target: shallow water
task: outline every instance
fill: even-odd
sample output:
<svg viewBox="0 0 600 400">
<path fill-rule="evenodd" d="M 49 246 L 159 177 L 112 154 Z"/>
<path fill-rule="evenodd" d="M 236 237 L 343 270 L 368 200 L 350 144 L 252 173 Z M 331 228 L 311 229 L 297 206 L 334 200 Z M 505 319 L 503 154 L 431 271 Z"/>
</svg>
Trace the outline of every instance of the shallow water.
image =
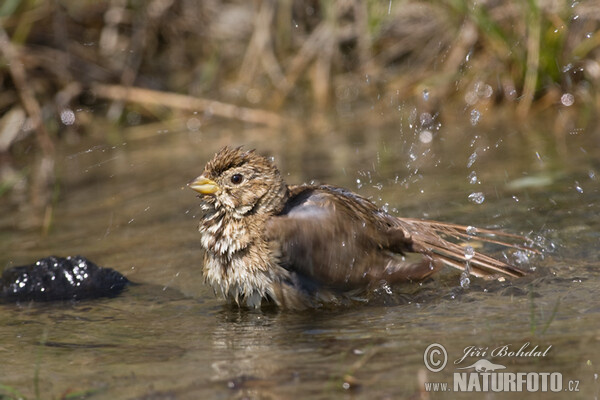
<svg viewBox="0 0 600 400">
<path fill-rule="evenodd" d="M 79 391 L 94 399 L 131 398 L 176 399 L 201 398 L 479 398 L 481 393 L 426 393 L 424 382 L 453 382 L 453 374 L 483 357 L 506 367 L 505 372 L 561 372 L 564 386 L 555 398 L 597 398 L 600 393 L 600 295 L 598 261 L 600 243 L 599 132 L 575 131 L 556 137 L 545 132 L 541 122 L 533 130 L 504 125 L 445 127 L 433 131 L 432 142 L 407 124 L 369 129 L 338 127 L 312 136 L 245 128 L 234 124 L 213 124 L 193 133 L 183 130 L 127 137 L 114 146 L 91 141 L 62 148 L 58 160 L 60 191 L 48 236 L 28 224 L 27 210 L 10 206 L 5 198 L 0 221 L 0 265 L 7 267 L 30 263 L 43 256 L 82 254 L 100 265 L 116 268 L 137 284 L 115 298 L 76 302 L 0 304 L 1 345 L 0 383 L 7 394 L 13 389 L 30 398 L 60 398 Z M 206 160 L 224 144 L 257 147 L 261 153 L 271 154 L 290 183 L 317 180 L 344 186 L 368 196 L 394 214 L 456 222 L 526 234 L 537 242 L 543 254 L 524 263 L 535 271 L 532 276 L 508 282 L 485 282 L 473 279 L 468 290 L 460 287 L 460 274 L 448 270 L 425 284 L 393 288 L 393 294 L 382 293 L 368 304 L 339 309 L 314 310 L 301 313 L 241 310 L 224 305 L 201 280 L 202 257 L 197 230 L 198 201 L 185 184 L 200 173 Z M 552 346 L 545 356 L 530 357 L 473 355 L 454 365 L 470 345 L 488 352 L 505 345 L 514 352 L 527 343 L 544 350 Z M 445 346 L 449 364 L 438 374 L 425 369 L 424 351 L 433 342 Z M 565 393 L 570 380 L 579 382 L 576 393 Z M 486 393 L 489 398 L 506 398 L 506 393 Z M 547 394 L 538 392 L 524 395 L 547 398 Z"/>
</svg>

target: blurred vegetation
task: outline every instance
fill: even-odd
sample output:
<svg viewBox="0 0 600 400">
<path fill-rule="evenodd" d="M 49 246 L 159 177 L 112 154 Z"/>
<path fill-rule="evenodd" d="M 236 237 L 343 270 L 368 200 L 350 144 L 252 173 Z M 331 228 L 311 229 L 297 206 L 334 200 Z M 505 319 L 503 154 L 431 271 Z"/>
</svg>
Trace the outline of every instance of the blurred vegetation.
<svg viewBox="0 0 600 400">
<path fill-rule="evenodd" d="M 4 193 L 28 175 L 30 181 L 46 188 L 52 181 L 54 147 L 97 131 L 119 137 L 118 127 L 165 121 L 194 114 L 194 125 L 216 117 L 269 126 L 292 125 L 325 118 L 359 120 L 364 124 L 379 124 L 396 114 L 372 112 L 373 108 L 397 107 L 413 103 L 441 119 L 450 118 L 456 110 L 509 114 L 522 119 L 549 111 L 559 131 L 592 123 L 600 103 L 597 90 L 600 83 L 600 3 L 591 1 L 531 0 L 444 0 L 434 1 L 400 0 L 381 1 L 337 0 L 230 0 L 4 0 L 0 5 L 0 190 Z M 37 156 L 36 167 L 19 168 L 19 160 L 24 154 Z M 50 196 L 35 190 L 27 195 L 44 205 Z"/>
</svg>

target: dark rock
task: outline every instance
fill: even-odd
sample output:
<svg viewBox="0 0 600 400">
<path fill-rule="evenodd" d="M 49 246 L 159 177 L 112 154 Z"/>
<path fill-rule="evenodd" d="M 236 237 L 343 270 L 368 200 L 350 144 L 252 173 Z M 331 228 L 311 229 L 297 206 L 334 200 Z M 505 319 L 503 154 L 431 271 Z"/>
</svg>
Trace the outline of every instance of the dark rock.
<svg viewBox="0 0 600 400">
<path fill-rule="evenodd" d="M 35 264 L 10 268 L 4 271 L 0 280 L 0 298 L 9 301 L 44 301 L 76 299 L 77 300 L 118 295 L 130 281 L 114 269 L 100 267 L 81 256 L 69 257 L 65 258 L 52 256 L 38 260 Z"/>
</svg>

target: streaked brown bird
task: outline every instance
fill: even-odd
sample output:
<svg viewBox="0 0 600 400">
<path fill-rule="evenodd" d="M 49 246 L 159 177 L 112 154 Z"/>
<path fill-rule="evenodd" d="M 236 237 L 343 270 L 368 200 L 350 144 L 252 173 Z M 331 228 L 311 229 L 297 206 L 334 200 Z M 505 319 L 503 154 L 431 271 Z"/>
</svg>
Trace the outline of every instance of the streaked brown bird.
<svg viewBox="0 0 600 400">
<path fill-rule="evenodd" d="M 502 261 L 478 252 L 469 253 L 460 243 L 475 234 L 478 240 L 512 248 L 525 249 L 507 241 L 525 239 L 517 235 L 481 229 L 452 224 L 391 216 L 366 199 L 346 189 L 328 185 L 306 185 L 288 186 L 283 180 L 277 167 L 267 158 L 243 149 L 224 147 L 208 162 L 202 174 L 188 185 L 200 194 L 203 215 L 199 226 L 201 244 L 205 251 L 203 273 L 206 281 L 219 294 L 241 306 L 256 308 L 267 302 L 284 308 L 301 309 L 342 302 L 365 293 L 383 284 L 423 280 L 441 268 L 444 264 L 464 271 L 467 264 L 472 275 L 489 278 L 502 276 L 519 277 L 526 273 Z M 417 262 L 406 261 L 406 253 L 422 253 L 422 259 Z"/>
</svg>

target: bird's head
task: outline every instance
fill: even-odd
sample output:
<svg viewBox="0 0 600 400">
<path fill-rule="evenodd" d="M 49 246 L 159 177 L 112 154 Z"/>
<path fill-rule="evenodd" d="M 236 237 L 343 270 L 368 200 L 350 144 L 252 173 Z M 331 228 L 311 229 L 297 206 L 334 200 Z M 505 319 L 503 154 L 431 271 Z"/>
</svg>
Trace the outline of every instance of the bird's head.
<svg viewBox="0 0 600 400">
<path fill-rule="evenodd" d="M 214 158 L 207 163 L 202 174 L 189 183 L 189 187 L 199 193 L 204 202 L 212 205 L 216 208 L 224 207 L 226 212 L 240 217 L 250 213 L 261 214 L 267 214 L 277 212 L 282 209 L 287 197 L 287 188 L 276 166 L 268 159 L 255 153 L 254 150 L 246 151 L 241 148 L 235 148 L 225 147 L 215 154 Z"/>
</svg>

